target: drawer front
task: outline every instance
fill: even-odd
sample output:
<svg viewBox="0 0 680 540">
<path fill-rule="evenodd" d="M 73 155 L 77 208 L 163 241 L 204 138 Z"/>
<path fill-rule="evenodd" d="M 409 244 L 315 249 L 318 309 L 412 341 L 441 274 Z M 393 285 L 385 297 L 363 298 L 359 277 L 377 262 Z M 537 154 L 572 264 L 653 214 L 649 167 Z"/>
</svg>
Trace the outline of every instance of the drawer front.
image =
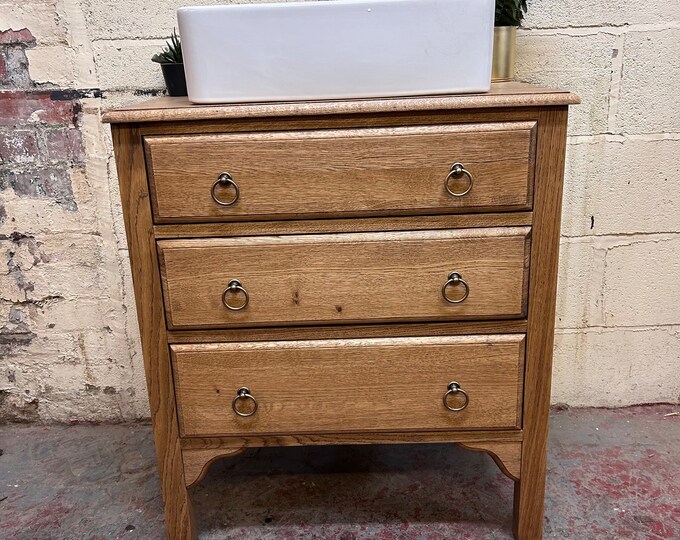
<svg viewBox="0 0 680 540">
<path fill-rule="evenodd" d="M 350 340 L 178 345 L 171 346 L 181 431 L 182 436 L 212 436 L 246 434 L 301 434 L 354 432 L 427 431 L 458 429 L 513 429 L 521 426 L 521 399 L 524 350 L 524 334 L 503 335 Z M 452 382 L 459 384 L 446 397 L 447 406 L 463 410 L 448 410 L 443 402 Z"/>
<path fill-rule="evenodd" d="M 391 322 L 522 317 L 525 313 L 528 271 L 529 227 L 434 231 L 234 238 L 228 239 L 165 240 L 158 242 L 168 324 L 172 329 L 376 322 Z"/>
<path fill-rule="evenodd" d="M 155 219 L 158 223 L 300 218 L 304 217 L 394 215 L 530 209 L 532 202 L 534 122 L 510 123 L 342 130 L 146 137 L 145 142 Z M 457 162 L 463 167 L 451 172 Z"/>
</svg>

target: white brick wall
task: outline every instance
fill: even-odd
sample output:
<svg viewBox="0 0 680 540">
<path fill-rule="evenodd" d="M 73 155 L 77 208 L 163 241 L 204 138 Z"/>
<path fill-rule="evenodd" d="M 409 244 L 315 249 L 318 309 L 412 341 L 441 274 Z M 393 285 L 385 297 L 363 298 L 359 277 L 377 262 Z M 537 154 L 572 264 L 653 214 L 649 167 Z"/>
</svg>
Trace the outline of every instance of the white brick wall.
<svg viewBox="0 0 680 540">
<path fill-rule="evenodd" d="M 680 99 L 675 89 L 680 81 L 680 60 L 677 54 L 680 43 L 680 1 L 647 3 L 619 2 L 615 8 L 603 2 L 585 3 L 569 1 L 531 6 L 526 28 L 520 32 L 518 69 L 521 79 L 567 87 L 579 93 L 584 103 L 571 114 L 565 185 L 553 395 L 553 401 L 585 406 L 612 406 L 661 401 L 680 401 L 680 252 L 680 125 Z"/>
<path fill-rule="evenodd" d="M 571 113 L 562 239 L 553 400 L 574 405 L 617 406 L 643 402 L 680 401 L 680 129 L 680 0 L 602 2 L 530 0 L 529 14 L 518 42 L 518 78 L 574 90 L 584 99 Z M 0 274 L 0 323 L 25 324 L 35 338 L 0 357 L 0 391 L 17 403 L 36 399 L 39 421 L 101 420 L 128 420 L 148 415 L 126 248 L 108 128 L 99 124 L 100 110 L 139 100 L 141 95 L 162 87 L 160 69 L 149 60 L 175 24 L 174 11 L 179 5 L 220 3 L 209 0 L 0 0 L 0 29 L 29 27 L 38 43 L 27 51 L 31 79 L 42 88 L 101 89 L 104 97 L 83 99 L 83 138 L 88 158 L 84 170 L 73 170 L 72 184 L 77 214 L 50 203 L 0 191 L 0 202 L 12 214 L 0 226 L 0 238 L 16 232 L 33 234 L 48 262 L 34 264 L 27 244 L 15 250 L 35 290 L 30 293 L 31 301 L 18 311 L 15 305 L 28 295 L 8 275 Z"/>
</svg>

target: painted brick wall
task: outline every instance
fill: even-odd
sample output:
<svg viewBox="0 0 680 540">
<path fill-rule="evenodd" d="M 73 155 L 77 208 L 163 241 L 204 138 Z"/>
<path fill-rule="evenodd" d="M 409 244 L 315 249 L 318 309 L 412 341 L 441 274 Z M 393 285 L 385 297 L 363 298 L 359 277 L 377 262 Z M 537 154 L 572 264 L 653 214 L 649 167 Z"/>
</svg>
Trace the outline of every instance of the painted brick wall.
<svg viewBox="0 0 680 540">
<path fill-rule="evenodd" d="M 108 128 L 100 124 L 101 111 L 157 94 L 163 86 L 159 68 L 148 60 L 174 25 L 174 11 L 179 5 L 221 3 L 215 0 L 0 0 L 0 266 L 0 421 L 124 421 L 145 418 L 148 413 L 127 254 Z M 519 37 L 518 70 L 520 79 L 574 89 L 584 100 L 571 116 L 563 226 L 553 401 L 577 405 L 613 406 L 658 401 L 680 402 L 680 97 L 680 0 L 616 3 L 530 0 L 530 14 Z"/>
</svg>

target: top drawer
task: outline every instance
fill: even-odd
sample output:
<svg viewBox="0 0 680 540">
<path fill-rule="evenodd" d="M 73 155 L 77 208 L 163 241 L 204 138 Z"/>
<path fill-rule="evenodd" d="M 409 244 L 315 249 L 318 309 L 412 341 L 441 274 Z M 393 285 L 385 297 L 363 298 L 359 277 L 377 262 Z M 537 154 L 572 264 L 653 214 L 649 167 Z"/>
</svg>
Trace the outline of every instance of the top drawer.
<svg viewBox="0 0 680 540">
<path fill-rule="evenodd" d="M 286 132 L 272 132 L 146 137 L 145 142 L 155 221 L 159 223 L 252 220 L 451 213 L 531 209 L 535 132 L 535 122 L 502 123 Z"/>
</svg>

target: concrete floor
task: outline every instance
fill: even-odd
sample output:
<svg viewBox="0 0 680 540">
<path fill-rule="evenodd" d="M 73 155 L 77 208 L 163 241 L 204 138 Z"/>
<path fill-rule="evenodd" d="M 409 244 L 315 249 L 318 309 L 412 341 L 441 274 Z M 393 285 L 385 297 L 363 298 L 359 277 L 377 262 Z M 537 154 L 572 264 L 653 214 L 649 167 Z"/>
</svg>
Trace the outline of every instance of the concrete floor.
<svg viewBox="0 0 680 540">
<path fill-rule="evenodd" d="M 215 464 L 193 495 L 202 539 L 428 539 L 511 539 L 512 482 L 502 475 L 488 456 L 447 445 L 407 446 L 290 448 L 253 450 Z M 165 534 L 150 426 L 138 426 L 0 427 L 0 537 L 4 539 L 162 539 Z M 680 539 L 680 416 L 664 416 L 679 410 L 680 406 L 657 405 L 614 410 L 588 409 L 555 411 L 552 415 L 545 525 L 545 538 L 604 539 Z"/>
</svg>

